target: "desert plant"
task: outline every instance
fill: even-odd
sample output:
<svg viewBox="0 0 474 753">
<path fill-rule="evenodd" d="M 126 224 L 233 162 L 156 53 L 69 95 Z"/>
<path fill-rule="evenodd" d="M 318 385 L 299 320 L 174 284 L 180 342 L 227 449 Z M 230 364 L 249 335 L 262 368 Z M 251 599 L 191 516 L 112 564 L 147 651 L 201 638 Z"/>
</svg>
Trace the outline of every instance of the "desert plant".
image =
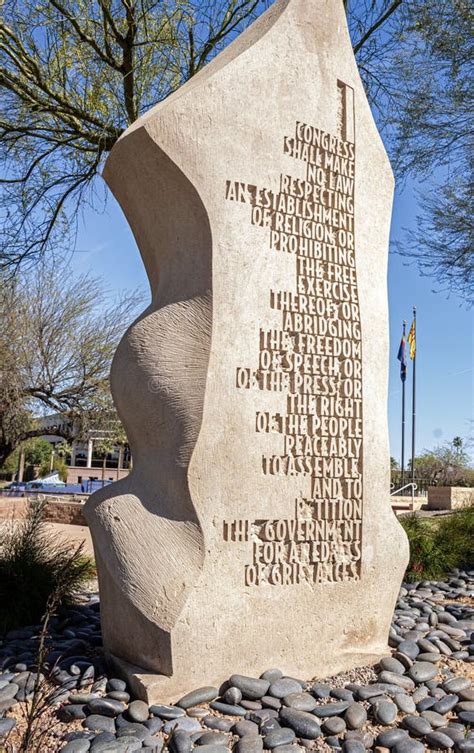
<svg viewBox="0 0 474 753">
<path fill-rule="evenodd" d="M 472 566 L 474 563 L 474 506 L 471 506 L 458 510 L 451 515 L 439 519 L 439 523 L 436 532 L 436 544 L 439 550 L 444 556 L 454 560 L 454 566 L 460 568 Z"/>
<path fill-rule="evenodd" d="M 410 558 L 405 577 L 407 581 L 411 582 L 426 579 L 437 579 L 442 577 L 448 568 L 454 566 L 454 561 L 446 563 L 445 552 L 441 552 L 436 546 L 435 537 L 435 529 L 431 521 L 421 518 L 415 514 L 399 518 L 408 536 L 410 547 Z"/>
<path fill-rule="evenodd" d="M 90 564 L 83 555 L 83 542 L 65 556 L 62 552 L 61 562 L 56 561 L 55 582 L 54 588 L 47 598 L 45 611 L 41 619 L 41 628 L 38 647 L 36 676 L 31 702 L 26 705 L 25 719 L 26 723 L 19 747 L 19 753 L 31 753 L 43 750 L 43 741 L 45 733 L 50 731 L 50 724 L 45 731 L 42 718 L 57 694 L 57 690 L 51 689 L 43 673 L 45 668 L 46 648 L 50 621 L 55 614 L 59 606 L 72 596 L 82 581 L 81 573 L 86 574 L 89 570 Z"/>
<path fill-rule="evenodd" d="M 6 524 L 0 534 L 0 635 L 16 627 L 38 623 L 47 612 L 48 605 L 52 603 L 55 610 L 60 603 L 70 602 L 76 592 L 93 574 L 93 563 L 90 558 L 84 557 L 83 544 L 72 550 L 69 543 L 54 536 L 45 529 L 45 501 L 30 501 L 25 521 Z"/>
<path fill-rule="evenodd" d="M 472 566 L 474 562 L 474 507 L 470 507 L 453 512 L 450 516 L 436 519 L 425 519 L 415 514 L 400 517 L 400 521 L 404 528 L 409 540 L 410 548 L 410 560 L 405 576 L 406 580 L 410 582 L 428 579 L 440 579 L 446 576 L 452 568 L 459 567 Z"/>
</svg>

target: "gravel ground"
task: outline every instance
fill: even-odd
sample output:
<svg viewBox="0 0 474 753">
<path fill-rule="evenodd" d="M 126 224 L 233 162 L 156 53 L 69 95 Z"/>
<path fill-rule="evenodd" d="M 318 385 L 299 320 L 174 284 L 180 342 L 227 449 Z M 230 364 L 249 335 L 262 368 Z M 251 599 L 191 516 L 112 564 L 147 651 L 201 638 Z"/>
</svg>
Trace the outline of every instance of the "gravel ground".
<svg viewBox="0 0 474 753">
<path fill-rule="evenodd" d="M 306 750 L 363 753 L 368 749 L 383 753 L 417 753 L 428 749 L 474 753 L 474 603 L 474 570 L 453 573 L 447 581 L 403 585 L 395 610 L 389 640 L 391 653 L 376 667 L 363 667 L 322 680 L 306 680 L 285 677 L 284 668 L 270 669 L 257 679 L 233 674 L 220 688 L 193 689 L 174 706 L 151 705 L 131 699 L 124 681 L 107 674 L 102 652 L 98 593 L 83 593 L 78 604 L 62 611 L 53 619 L 43 676 L 39 680 L 42 711 L 37 717 L 28 753 L 132 753 L 137 750 L 158 753 L 228 753 L 259 753 L 263 750 L 279 753 L 302 753 Z M 0 751 L 11 753 L 24 750 L 25 716 L 30 708 L 37 671 L 38 625 L 10 632 L 0 646 Z"/>
</svg>

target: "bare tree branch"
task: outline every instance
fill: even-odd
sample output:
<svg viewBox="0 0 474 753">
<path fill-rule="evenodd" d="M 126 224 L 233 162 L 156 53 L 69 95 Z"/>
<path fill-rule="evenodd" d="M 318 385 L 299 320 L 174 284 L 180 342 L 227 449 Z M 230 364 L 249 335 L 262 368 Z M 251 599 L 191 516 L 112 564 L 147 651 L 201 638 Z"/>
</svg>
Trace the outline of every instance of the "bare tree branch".
<svg viewBox="0 0 474 753">
<path fill-rule="evenodd" d="M 64 267 L 52 270 L 36 271 L 31 275 L 22 275 L 0 287 L 0 313 L 3 325 L 0 335 L 0 360 L 2 367 L 0 374 L 0 462 L 24 437 L 44 435 L 45 429 L 35 424 L 34 417 L 46 413 L 57 413 L 68 420 L 69 425 L 86 420 L 89 413 L 99 416 L 104 409 L 111 410 L 108 376 L 112 357 L 123 329 L 133 316 L 142 297 L 135 291 L 107 304 L 107 296 L 102 281 L 87 275 L 74 278 Z M 72 428 L 54 432 L 70 440 Z"/>
<path fill-rule="evenodd" d="M 353 47 L 354 54 L 356 54 L 377 30 L 385 23 L 401 4 L 402 0 L 393 0 L 393 1 L 386 11 L 372 24 L 362 36 L 359 41 L 354 44 Z"/>
</svg>

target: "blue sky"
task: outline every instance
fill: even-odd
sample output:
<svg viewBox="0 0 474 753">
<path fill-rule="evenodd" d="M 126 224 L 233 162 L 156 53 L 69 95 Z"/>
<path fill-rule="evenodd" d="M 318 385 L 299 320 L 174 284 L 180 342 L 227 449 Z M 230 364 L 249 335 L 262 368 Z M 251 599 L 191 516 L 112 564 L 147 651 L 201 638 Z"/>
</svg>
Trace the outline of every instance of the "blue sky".
<svg viewBox="0 0 474 753">
<path fill-rule="evenodd" d="M 413 303 L 417 308 L 417 429 L 416 446 L 418 452 L 450 440 L 457 435 L 467 439 L 473 432 L 474 398 L 473 368 L 474 364 L 473 311 L 468 310 L 461 299 L 453 295 L 448 298 L 445 293 L 435 291 L 438 286 L 433 279 L 420 275 L 415 265 L 407 265 L 406 259 L 391 252 L 389 259 L 388 285 L 389 295 L 391 356 L 388 406 L 391 454 L 399 460 L 401 440 L 401 384 L 396 356 L 401 336 L 403 318 L 407 319 L 407 333 L 411 322 Z M 403 228 L 413 226 L 417 211 L 417 193 L 409 183 L 404 190 L 397 191 L 392 220 L 391 239 L 403 239 Z M 407 382 L 407 408 L 411 415 L 411 361 Z M 411 434 L 408 426 L 406 438 L 411 444 Z M 474 447 L 470 447 L 471 458 L 474 459 Z M 429 188 L 426 184 L 421 186 L 421 190 Z"/>
<path fill-rule="evenodd" d="M 391 454 L 399 461 L 401 440 L 401 382 L 399 376 L 399 363 L 396 359 L 403 319 L 407 319 L 407 332 L 410 325 L 413 305 L 417 305 L 417 426 L 416 447 L 417 453 L 450 440 L 457 435 L 467 439 L 472 427 L 474 399 L 473 378 L 473 312 L 468 310 L 460 298 L 433 291 L 436 286 L 432 279 L 419 275 L 417 267 L 392 252 L 389 258 L 388 288 L 390 317 L 390 375 L 388 409 Z M 87 209 L 81 223 L 77 247 L 80 251 L 75 254 L 72 261 L 73 268 L 79 272 L 90 271 L 107 279 L 111 294 L 137 287 L 148 293 L 148 283 L 134 239 L 119 207 L 110 194 L 105 213 L 99 214 Z M 401 190 L 397 190 L 392 221 L 392 240 L 402 239 L 402 229 L 413 225 L 417 209 L 417 197 L 410 183 Z M 407 386 L 407 407 L 406 458 L 411 446 L 410 424 L 411 416 L 411 363 L 409 363 Z M 470 446 L 470 453 L 474 463 L 474 446 Z"/>
</svg>

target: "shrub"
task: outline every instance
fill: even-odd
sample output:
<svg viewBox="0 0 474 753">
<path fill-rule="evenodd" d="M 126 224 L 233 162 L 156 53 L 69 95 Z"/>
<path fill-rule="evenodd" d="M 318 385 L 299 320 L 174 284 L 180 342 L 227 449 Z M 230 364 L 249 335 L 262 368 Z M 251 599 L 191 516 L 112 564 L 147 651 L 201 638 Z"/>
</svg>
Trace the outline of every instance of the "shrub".
<svg viewBox="0 0 474 753">
<path fill-rule="evenodd" d="M 435 539 L 435 526 L 429 521 L 414 514 L 409 516 L 404 516 L 399 519 L 408 536 L 410 548 L 410 558 L 405 577 L 407 581 L 417 581 L 427 579 L 438 579 L 443 577 L 447 569 L 454 566 L 451 562 L 447 565 L 444 552 L 437 550 Z"/>
<path fill-rule="evenodd" d="M 399 519 L 407 534 L 410 546 L 410 561 L 405 575 L 405 579 L 412 582 L 422 580 L 434 580 L 443 578 L 455 567 L 464 567 L 474 565 L 474 507 L 468 507 L 454 512 L 448 516 L 433 518 L 423 518 L 415 514 L 408 516 L 403 516 Z"/>
<path fill-rule="evenodd" d="M 439 549 L 445 556 L 454 559 L 454 567 L 468 567 L 474 565 L 474 506 L 461 509 L 448 516 L 439 518 L 439 522 L 436 533 L 436 542 Z"/>
<path fill-rule="evenodd" d="M 60 457 L 56 456 L 53 461 L 52 469 L 51 466 L 51 460 L 49 459 L 45 462 L 40 465 L 38 474 L 40 478 L 49 474 L 53 471 L 57 471 L 59 476 L 60 480 L 67 482 L 68 472 L 68 468 L 64 459 Z"/>
<path fill-rule="evenodd" d="M 0 533 L 0 635 L 14 628 L 38 623 L 44 615 L 48 601 L 52 594 L 60 594 L 60 603 L 70 602 L 77 591 L 94 573 L 93 561 L 83 555 L 83 543 L 72 549 L 69 542 L 57 538 L 47 531 L 44 524 L 44 502 L 35 501 L 29 503 L 27 515 L 24 521 L 5 525 Z"/>
<path fill-rule="evenodd" d="M 37 438 L 33 438 L 25 441 L 9 455 L 4 464 L 3 471 L 14 474 L 18 471 L 20 449 L 23 449 L 25 456 L 25 467 L 32 465 L 37 466 L 44 465 L 48 472 L 51 458 L 52 446 L 47 440 Z"/>
</svg>

